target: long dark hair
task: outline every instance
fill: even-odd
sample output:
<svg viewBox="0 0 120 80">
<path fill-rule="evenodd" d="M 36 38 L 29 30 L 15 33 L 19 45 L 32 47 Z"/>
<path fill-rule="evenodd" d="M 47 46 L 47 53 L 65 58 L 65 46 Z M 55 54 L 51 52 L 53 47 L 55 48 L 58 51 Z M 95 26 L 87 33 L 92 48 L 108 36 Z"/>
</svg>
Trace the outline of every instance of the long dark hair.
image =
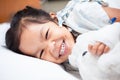
<svg viewBox="0 0 120 80">
<path fill-rule="evenodd" d="M 11 23 L 10 27 L 6 33 L 6 44 L 7 48 L 15 52 L 23 54 L 19 49 L 20 39 L 20 38 L 22 31 L 22 27 L 24 27 L 30 23 L 36 23 L 41 24 L 46 23 L 50 21 L 54 21 L 53 22 L 55 21 L 50 17 L 49 13 L 48 13 L 45 11 L 41 9 L 37 9 L 27 6 L 26 8 L 17 12 L 13 17 L 11 21 Z"/>
</svg>

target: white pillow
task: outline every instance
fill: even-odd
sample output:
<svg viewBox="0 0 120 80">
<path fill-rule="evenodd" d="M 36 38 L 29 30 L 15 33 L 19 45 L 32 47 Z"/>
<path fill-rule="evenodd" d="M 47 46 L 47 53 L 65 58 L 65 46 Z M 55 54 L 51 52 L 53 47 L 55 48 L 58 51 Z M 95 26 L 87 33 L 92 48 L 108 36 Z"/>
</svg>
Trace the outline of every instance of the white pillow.
<svg viewBox="0 0 120 80">
<path fill-rule="evenodd" d="M 9 27 L 9 23 L 3 23 L 5 24 L 0 24 L 0 80 L 78 80 L 78 79 L 65 71 L 64 71 L 62 67 L 56 64 L 42 60 L 35 58 L 31 57 L 18 54 L 9 50 L 2 46 L 5 46 L 5 33 Z"/>
<path fill-rule="evenodd" d="M 5 45 L 5 34 L 8 29 L 9 29 L 10 25 L 9 23 L 3 23 L 1 24 L 0 25 L 0 45 Z"/>
</svg>

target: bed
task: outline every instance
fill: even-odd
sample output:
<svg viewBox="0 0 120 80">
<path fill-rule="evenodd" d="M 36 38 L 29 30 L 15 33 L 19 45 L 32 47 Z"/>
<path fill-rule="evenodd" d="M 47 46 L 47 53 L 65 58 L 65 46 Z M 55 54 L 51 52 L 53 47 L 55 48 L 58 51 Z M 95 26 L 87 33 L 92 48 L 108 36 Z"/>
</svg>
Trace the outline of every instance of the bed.
<svg viewBox="0 0 120 80">
<path fill-rule="evenodd" d="M 7 30 L 8 29 L 10 24 L 8 23 L 1 23 L 0 26 L 0 80 L 80 80 L 69 73 L 67 72 L 59 65 L 46 61 L 31 57 L 18 54 L 7 49 L 5 43 L 5 34 Z"/>
</svg>

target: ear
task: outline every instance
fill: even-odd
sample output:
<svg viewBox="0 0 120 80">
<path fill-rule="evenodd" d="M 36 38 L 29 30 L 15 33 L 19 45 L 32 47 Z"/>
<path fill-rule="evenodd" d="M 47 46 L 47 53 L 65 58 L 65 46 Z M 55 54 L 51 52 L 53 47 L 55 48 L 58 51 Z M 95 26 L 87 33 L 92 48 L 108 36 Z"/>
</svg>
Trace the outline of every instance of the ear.
<svg viewBox="0 0 120 80">
<path fill-rule="evenodd" d="M 56 13 L 52 12 L 49 13 L 52 19 L 57 23 L 58 23 L 58 19 L 56 15 Z"/>
</svg>

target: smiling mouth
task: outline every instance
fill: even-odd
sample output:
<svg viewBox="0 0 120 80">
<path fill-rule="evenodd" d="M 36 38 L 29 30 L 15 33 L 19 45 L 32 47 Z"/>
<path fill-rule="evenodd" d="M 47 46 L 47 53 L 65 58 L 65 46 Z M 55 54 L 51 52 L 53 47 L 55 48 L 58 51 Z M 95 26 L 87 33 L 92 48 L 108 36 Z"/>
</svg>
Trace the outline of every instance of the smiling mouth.
<svg viewBox="0 0 120 80">
<path fill-rule="evenodd" d="M 65 41 L 63 39 L 63 42 L 62 42 L 60 51 L 59 56 L 60 58 L 63 54 L 64 56 L 65 50 Z"/>
</svg>

